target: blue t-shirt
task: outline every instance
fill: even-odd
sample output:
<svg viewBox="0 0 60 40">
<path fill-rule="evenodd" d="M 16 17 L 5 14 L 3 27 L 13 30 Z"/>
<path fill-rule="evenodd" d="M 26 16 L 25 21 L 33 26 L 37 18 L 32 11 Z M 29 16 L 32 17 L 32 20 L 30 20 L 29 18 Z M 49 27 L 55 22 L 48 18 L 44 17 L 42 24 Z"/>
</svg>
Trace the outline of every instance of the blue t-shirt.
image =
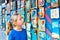
<svg viewBox="0 0 60 40">
<path fill-rule="evenodd" d="M 13 29 L 14 30 L 11 30 L 10 34 L 9 32 L 8 40 L 27 40 L 27 34 L 25 29 L 22 29 L 22 31 L 17 31 Z"/>
</svg>

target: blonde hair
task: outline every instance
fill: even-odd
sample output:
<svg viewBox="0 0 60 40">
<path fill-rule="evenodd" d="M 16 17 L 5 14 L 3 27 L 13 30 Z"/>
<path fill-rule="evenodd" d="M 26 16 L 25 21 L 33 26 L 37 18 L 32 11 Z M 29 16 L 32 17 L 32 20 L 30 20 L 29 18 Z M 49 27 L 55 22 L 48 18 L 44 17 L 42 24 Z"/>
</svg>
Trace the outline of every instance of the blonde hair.
<svg viewBox="0 0 60 40">
<path fill-rule="evenodd" d="M 17 16 L 20 14 L 17 13 L 12 15 L 8 24 L 8 28 L 6 34 L 7 32 L 7 36 L 11 30 L 12 30 L 14 26 L 17 26 L 13 23 L 16 21 L 17 21 Z"/>
</svg>

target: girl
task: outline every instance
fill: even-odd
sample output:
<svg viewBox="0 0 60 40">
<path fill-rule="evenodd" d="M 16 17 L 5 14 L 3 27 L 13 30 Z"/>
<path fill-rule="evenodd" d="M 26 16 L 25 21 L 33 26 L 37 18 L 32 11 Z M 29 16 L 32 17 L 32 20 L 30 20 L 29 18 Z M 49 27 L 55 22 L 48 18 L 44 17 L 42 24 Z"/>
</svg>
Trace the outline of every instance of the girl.
<svg viewBox="0 0 60 40">
<path fill-rule="evenodd" d="M 22 28 L 22 26 L 24 22 L 23 17 L 22 17 L 18 14 L 13 14 L 11 17 L 10 21 L 8 25 L 9 25 L 7 33 L 8 35 L 8 40 L 27 40 L 27 35 L 26 30 Z"/>
</svg>

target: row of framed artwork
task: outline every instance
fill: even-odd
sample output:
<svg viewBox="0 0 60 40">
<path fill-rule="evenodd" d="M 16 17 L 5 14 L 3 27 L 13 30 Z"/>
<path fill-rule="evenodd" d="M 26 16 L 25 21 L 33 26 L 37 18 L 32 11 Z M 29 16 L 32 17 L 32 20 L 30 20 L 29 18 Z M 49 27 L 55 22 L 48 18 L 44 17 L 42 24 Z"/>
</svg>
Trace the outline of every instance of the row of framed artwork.
<svg viewBox="0 0 60 40">
<path fill-rule="evenodd" d="M 8 9 L 10 6 L 10 10 L 13 10 L 11 9 L 15 10 L 17 7 L 17 9 L 20 8 L 25 7 L 25 4 L 27 9 L 33 8 L 37 8 L 39 6 L 45 6 L 46 4 L 46 2 L 51 4 L 51 6 L 50 4 L 51 8 L 58 7 L 60 5 L 59 0 L 8 0 L 10 1 L 6 0 L 1 1 L 3 0 L 1 0 L 0 4 L 1 4 L 3 8 L 4 6 L 3 5 L 7 6 L 5 5 L 7 4 Z M 16 5 L 15 6 L 15 4 L 16 4 Z"/>
</svg>

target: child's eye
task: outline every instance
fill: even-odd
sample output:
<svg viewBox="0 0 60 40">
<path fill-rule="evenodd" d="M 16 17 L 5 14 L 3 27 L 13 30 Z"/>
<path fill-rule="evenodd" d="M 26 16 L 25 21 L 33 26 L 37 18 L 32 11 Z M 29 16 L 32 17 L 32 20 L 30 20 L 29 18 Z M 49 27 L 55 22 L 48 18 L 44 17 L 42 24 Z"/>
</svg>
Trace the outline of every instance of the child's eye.
<svg viewBox="0 0 60 40">
<path fill-rule="evenodd" d="M 22 17 L 19 19 L 22 20 L 24 18 Z"/>
</svg>

